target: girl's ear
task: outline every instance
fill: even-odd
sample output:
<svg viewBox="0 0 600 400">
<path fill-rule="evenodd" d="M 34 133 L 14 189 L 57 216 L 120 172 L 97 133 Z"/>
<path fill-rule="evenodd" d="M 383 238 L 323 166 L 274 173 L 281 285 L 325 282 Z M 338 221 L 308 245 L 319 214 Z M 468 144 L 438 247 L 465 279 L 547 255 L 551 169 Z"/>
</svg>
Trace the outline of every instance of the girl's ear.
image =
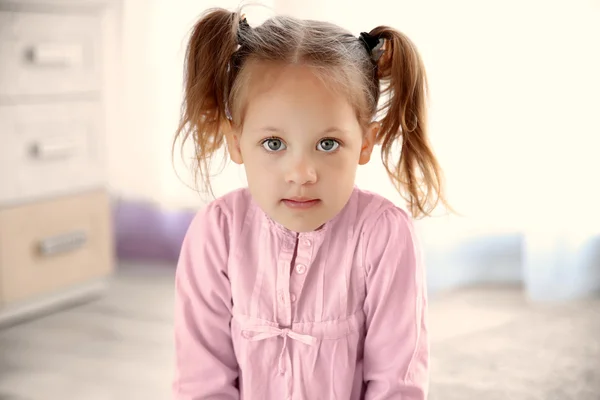
<svg viewBox="0 0 600 400">
<path fill-rule="evenodd" d="M 228 152 L 232 161 L 237 164 L 243 164 L 243 160 L 240 145 L 240 137 L 241 133 L 236 129 L 232 127 L 230 123 L 226 123 L 223 128 L 225 135 L 227 146 Z"/>
<path fill-rule="evenodd" d="M 362 165 L 367 164 L 370 160 L 373 149 L 376 143 L 376 139 L 382 124 L 376 121 L 370 124 L 367 129 L 364 135 L 359 160 L 359 164 Z"/>
</svg>

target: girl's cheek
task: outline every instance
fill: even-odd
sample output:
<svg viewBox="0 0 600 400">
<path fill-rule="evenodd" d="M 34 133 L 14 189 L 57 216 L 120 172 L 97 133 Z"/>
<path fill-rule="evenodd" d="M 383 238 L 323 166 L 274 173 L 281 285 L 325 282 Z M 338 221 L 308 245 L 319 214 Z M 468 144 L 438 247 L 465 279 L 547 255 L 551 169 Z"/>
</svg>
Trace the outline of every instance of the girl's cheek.
<svg viewBox="0 0 600 400">
<path fill-rule="evenodd" d="M 328 155 L 321 160 L 321 164 L 325 166 L 329 169 L 338 170 L 336 169 L 344 168 L 348 165 L 350 161 L 347 153 L 341 152 L 336 153 Z"/>
<path fill-rule="evenodd" d="M 272 173 L 277 172 L 272 169 L 278 168 L 284 163 L 284 159 L 281 155 L 273 154 L 268 153 L 264 151 L 261 151 L 259 161 L 263 167 L 263 168 L 268 170 Z"/>
</svg>

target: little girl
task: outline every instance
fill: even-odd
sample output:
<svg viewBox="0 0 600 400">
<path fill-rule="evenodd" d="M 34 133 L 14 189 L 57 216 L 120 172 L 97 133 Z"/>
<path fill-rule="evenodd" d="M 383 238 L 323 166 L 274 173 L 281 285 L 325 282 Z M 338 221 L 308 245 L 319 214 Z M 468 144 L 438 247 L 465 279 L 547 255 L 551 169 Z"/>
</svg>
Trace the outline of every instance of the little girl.
<svg viewBox="0 0 600 400">
<path fill-rule="evenodd" d="M 215 8 L 202 16 L 193 29 L 186 56 L 185 101 L 177 138 L 193 140 L 200 174 L 209 190 L 209 161 L 224 145 L 232 161 L 244 165 L 249 188 L 237 190 L 213 201 L 195 216 L 184 241 L 176 274 L 176 372 L 173 387 L 175 400 L 224 399 L 267 400 L 275 399 L 338 400 L 373 399 L 426 399 L 428 386 L 429 350 L 426 317 L 426 281 L 410 215 L 382 197 L 354 187 L 357 166 L 369 162 L 375 144 L 380 144 L 388 174 L 404 198 L 413 217 L 428 215 L 442 199 L 440 170 L 426 135 L 426 76 L 421 59 L 413 43 L 399 31 L 383 26 L 355 37 L 335 24 L 277 16 L 254 28 L 238 13 Z M 385 104 L 378 110 L 379 94 L 386 94 Z M 398 160 L 393 159 L 395 145 L 402 149 Z"/>
</svg>

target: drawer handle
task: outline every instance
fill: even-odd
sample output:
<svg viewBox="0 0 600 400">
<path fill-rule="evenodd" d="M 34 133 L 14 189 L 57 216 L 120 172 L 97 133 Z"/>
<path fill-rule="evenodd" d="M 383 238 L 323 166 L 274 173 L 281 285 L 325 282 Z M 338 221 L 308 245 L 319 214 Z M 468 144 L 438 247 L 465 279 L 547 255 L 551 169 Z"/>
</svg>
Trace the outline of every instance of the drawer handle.
<svg viewBox="0 0 600 400">
<path fill-rule="evenodd" d="M 83 62 L 82 45 L 53 43 L 41 44 L 33 45 L 26 50 L 26 57 L 31 64 L 39 66 L 67 67 L 81 66 Z"/>
<path fill-rule="evenodd" d="M 71 156 L 75 151 L 75 147 L 74 143 L 61 142 L 47 143 L 38 142 L 31 146 L 31 153 L 34 158 L 43 159 L 48 159 L 67 158 Z"/>
<path fill-rule="evenodd" d="M 64 234 L 62 234 L 42 239 L 39 244 L 39 250 L 42 256 L 48 256 L 73 251 L 84 246 L 87 241 L 87 236 L 85 232 L 81 231 L 75 231 Z"/>
</svg>

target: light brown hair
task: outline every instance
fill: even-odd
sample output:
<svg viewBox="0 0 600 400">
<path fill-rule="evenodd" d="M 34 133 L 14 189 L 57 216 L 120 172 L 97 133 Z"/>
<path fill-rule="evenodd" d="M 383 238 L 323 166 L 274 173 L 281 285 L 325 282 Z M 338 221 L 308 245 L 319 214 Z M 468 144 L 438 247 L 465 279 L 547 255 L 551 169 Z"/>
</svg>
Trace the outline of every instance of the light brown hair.
<svg viewBox="0 0 600 400">
<path fill-rule="evenodd" d="M 271 18 L 255 28 L 249 28 L 240 13 L 217 8 L 208 10 L 195 24 L 186 50 L 184 96 L 181 117 L 173 145 L 180 139 L 182 147 L 189 138 L 194 141 L 196 182 L 199 175 L 205 188 L 211 191 L 210 176 L 210 163 L 215 153 L 224 148 L 224 128 L 230 124 L 238 128 L 242 124 L 244 101 L 243 91 L 248 81 L 248 65 L 252 62 L 301 63 L 313 67 L 326 84 L 344 92 L 355 108 L 358 120 L 365 126 L 377 116 L 382 126 L 376 138 L 381 145 L 382 161 L 391 180 L 400 194 L 408 203 L 409 210 L 415 218 L 430 215 L 440 201 L 450 209 L 442 193 L 442 171 L 428 141 L 426 122 L 427 79 L 423 62 L 413 42 L 405 34 L 386 26 L 379 26 L 369 32 L 371 36 L 383 40 L 383 54 L 377 59 L 373 59 L 367 46 L 358 38 L 336 25 L 324 22 L 280 16 Z M 394 158 L 395 146 L 399 146 L 400 155 Z M 380 97 L 386 99 L 380 104 Z"/>
</svg>

